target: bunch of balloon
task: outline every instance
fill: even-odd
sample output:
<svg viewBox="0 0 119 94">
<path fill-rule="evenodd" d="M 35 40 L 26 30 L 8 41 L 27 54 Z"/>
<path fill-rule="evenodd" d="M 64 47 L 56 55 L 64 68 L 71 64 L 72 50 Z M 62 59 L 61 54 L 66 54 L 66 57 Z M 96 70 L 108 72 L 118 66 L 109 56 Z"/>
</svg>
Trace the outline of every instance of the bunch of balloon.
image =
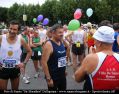
<svg viewBox="0 0 119 94">
<path fill-rule="evenodd" d="M 92 8 L 88 8 L 86 12 L 87 16 L 90 17 L 92 16 L 93 12 Z"/>
<path fill-rule="evenodd" d="M 75 12 L 74 15 L 74 19 L 80 19 L 82 15 L 81 9 L 78 8 Z"/>
</svg>

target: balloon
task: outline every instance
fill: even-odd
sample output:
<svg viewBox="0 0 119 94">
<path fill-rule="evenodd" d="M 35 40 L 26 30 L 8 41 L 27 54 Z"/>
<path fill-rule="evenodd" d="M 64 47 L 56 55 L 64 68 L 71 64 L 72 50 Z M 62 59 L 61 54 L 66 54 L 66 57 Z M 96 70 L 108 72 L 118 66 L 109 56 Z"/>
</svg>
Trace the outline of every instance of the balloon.
<svg viewBox="0 0 119 94">
<path fill-rule="evenodd" d="M 37 21 L 37 19 L 35 18 L 33 18 L 33 23 L 36 23 Z"/>
<path fill-rule="evenodd" d="M 78 20 L 74 19 L 70 21 L 68 25 L 68 30 L 74 31 L 78 29 L 80 26 L 80 22 Z"/>
<path fill-rule="evenodd" d="M 81 11 L 81 9 L 79 8 L 77 9 L 75 10 L 77 11 Z"/>
<path fill-rule="evenodd" d="M 74 18 L 76 19 L 80 19 L 82 15 L 81 10 L 77 9 L 79 10 L 76 10 L 75 14 L 74 12 Z"/>
<path fill-rule="evenodd" d="M 47 18 L 46 17 L 43 21 L 43 25 L 47 25 L 49 23 L 49 19 Z"/>
<path fill-rule="evenodd" d="M 43 19 L 43 15 L 39 15 L 37 18 L 37 20 L 38 22 L 42 20 Z"/>
<path fill-rule="evenodd" d="M 92 16 L 93 12 L 94 11 L 90 8 L 88 8 L 86 12 L 87 16 L 90 17 Z"/>
</svg>

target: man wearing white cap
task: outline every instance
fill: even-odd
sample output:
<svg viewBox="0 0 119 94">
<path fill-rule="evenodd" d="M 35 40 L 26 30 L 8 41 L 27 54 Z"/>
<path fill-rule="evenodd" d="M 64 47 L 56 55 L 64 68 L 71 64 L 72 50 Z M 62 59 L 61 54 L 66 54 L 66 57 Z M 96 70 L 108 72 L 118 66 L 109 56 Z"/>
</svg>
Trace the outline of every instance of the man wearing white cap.
<svg viewBox="0 0 119 94">
<path fill-rule="evenodd" d="M 112 49 L 112 45 L 114 41 L 114 31 L 111 27 L 105 26 L 101 26 L 94 34 L 93 36 L 95 40 L 96 52 L 97 53 L 92 53 L 86 56 L 87 57 L 83 60 L 82 64 L 75 73 L 75 80 L 78 82 L 84 81 L 82 80 L 85 79 L 86 75 L 88 75 L 90 80 L 90 81 L 88 80 L 87 86 L 85 83 L 85 87 L 89 89 L 98 90 L 119 90 L 119 58 L 119 54 L 113 52 Z"/>
</svg>

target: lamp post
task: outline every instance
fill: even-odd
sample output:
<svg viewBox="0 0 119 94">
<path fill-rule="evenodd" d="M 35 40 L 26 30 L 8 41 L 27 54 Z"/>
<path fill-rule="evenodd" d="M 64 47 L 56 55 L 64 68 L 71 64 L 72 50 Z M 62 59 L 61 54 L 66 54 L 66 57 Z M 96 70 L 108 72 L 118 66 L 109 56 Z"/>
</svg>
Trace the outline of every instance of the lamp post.
<svg viewBox="0 0 119 94">
<path fill-rule="evenodd" d="M 24 10 L 23 16 L 24 26 L 26 26 L 27 16 L 25 13 L 25 6 L 23 2 L 22 1 Z"/>
</svg>

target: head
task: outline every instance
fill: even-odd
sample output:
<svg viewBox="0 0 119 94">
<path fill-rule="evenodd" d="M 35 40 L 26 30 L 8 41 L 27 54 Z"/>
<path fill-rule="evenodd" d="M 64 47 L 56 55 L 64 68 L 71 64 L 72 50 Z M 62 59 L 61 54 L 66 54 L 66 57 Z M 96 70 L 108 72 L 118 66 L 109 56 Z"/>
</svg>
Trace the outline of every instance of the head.
<svg viewBox="0 0 119 94">
<path fill-rule="evenodd" d="M 27 26 L 23 28 L 25 29 L 23 31 L 25 35 L 28 35 L 30 30 L 31 29 Z"/>
<path fill-rule="evenodd" d="M 92 29 L 92 25 L 89 21 L 87 24 L 87 26 L 89 30 Z"/>
<path fill-rule="evenodd" d="M 39 33 L 37 29 L 35 27 L 33 33 L 34 37 L 38 37 L 39 35 Z"/>
<path fill-rule="evenodd" d="M 18 22 L 14 20 L 10 22 L 9 29 L 9 35 L 12 37 L 17 37 L 15 36 L 19 33 L 20 27 L 19 22 Z"/>
<path fill-rule="evenodd" d="M 67 31 L 68 27 L 67 29 L 67 25 L 63 25 L 64 32 L 65 31 Z"/>
<path fill-rule="evenodd" d="M 93 37 L 95 40 L 95 44 L 96 48 L 103 49 L 103 47 L 107 48 L 107 49 L 112 47 L 113 41 L 114 43 L 114 32 L 113 28 L 106 26 L 103 26 L 99 27 L 97 31 L 94 33 Z"/>
<path fill-rule="evenodd" d="M 52 33 L 51 28 L 50 26 L 47 30 L 47 31 L 46 35 L 50 38 L 52 38 Z"/>
<path fill-rule="evenodd" d="M 52 26 L 52 38 L 56 40 L 57 41 L 61 41 L 63 38 L 63 32 L 64 34 L 63 26 L 60 24 L 56 24 Z"/>
<path fill-rule="evenodd" d="M 32 27 L 30 27 L 29 30 L 29 34 L 32 34 L 34 31 Z"/>
<path fill-rule="evenodd" d="M 103 26 L 107 26 L 112 27 L 111 22 L 108 20 L 104 20 L 100 22 L 99 27 Z"/>
<path fill-rule="evenodd" d="M 3 29 L 2 32 L 2 34 L 7 34 L 8 33 L 8 29 Z"/>
<path fill-rule="evenodd" d="M 118 32 L 119 32 L 119 23 L 114 23 L 113 25 L 113 29 Z"/>
</svg>

